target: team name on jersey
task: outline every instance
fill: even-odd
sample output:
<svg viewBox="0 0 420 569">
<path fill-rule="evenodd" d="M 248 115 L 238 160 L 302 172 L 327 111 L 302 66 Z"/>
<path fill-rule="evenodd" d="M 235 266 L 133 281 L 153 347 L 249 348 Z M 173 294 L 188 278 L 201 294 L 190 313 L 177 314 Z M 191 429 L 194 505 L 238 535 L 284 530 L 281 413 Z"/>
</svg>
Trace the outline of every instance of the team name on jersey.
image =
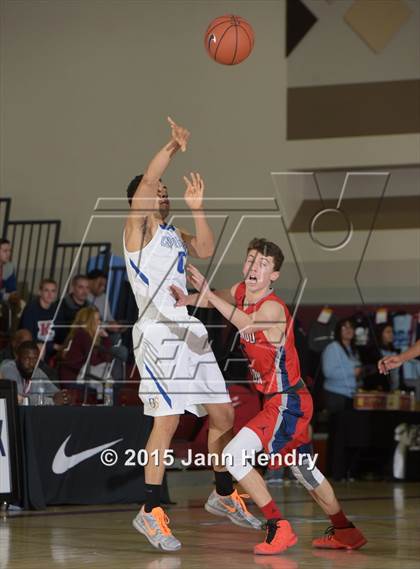
<svg viewBox="0 0 420 569">
<path fill-rule="evenodd" d="M 260 373 L 251 367 L 249 367 L 250 372 L 252 377 L 252 381 L 257 384 L 261 384 L 263 383 L 262 378 Z"/>
<path fill-rule="evenodd" d="M 180 248 L 186 251 L 185 245 L 183 241 L 175 234 L 176 235 L 163 235 L 160 242 L 161 246 L 171 249 L 175 247 Z"/>
<path fill-rule="evenodd" d="M 254 333 L 245 333 L 241 332 L 240 335 L 241 338 L 245 341 L 249 343 L 255 344 L 256 342 Z"/>
</svg>

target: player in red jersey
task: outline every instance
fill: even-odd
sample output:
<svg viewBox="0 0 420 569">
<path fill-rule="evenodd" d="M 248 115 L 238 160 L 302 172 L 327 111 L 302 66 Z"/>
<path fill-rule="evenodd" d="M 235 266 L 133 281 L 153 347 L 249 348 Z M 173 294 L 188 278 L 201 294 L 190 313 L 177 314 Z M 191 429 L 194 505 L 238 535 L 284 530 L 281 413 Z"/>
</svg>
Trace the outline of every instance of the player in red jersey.
<svg viewBox="0 0 420 569">
<path fill-rule="evenodd" d="M 330 484 L 314 464 L 310 442 L 309 427 L 313 409 L 311 396 L 300 376 L 300 364 L 294 343 L 293 322 L 285 303 L 273 292 L 271 285 L 277 280 L 284 257 L 278 246 L 264 239 L 255 238 L 249 244 L 243 270 L 244 280 L 232 286 L 231 290 L 212 292 L 202 274 L 193 266 L 188 267 L 190 281 L 199 293 L 188 296 L 174 286 L 172 291 L 179 305 L 213 306 L 240 331 L 241 346 L 249 361 L 250 374 L 255 386 L 264 396 L 264 408 L 241 429 L 224 450 L 227 468 L 259 507 L 267 521 L 265 541 L 255 546 L 254 553 L 264 555 L 277 554 L 296 544 L 297 538 L 289 522 L 285 519 L 273 500 L 261 475 L 246 458 L 264 449 L 266 454 L 275 459 L 277 468 L 285 456 L 293 451 L 296 456 L 295 464 L 291 468 L 293 474 L 330 518 L 332 525 L 322 537 L 313 541 L 313 547 L 332 549 L 358 549 L 366 543 L 365 537 L 345 516 Z"/>
</svg>

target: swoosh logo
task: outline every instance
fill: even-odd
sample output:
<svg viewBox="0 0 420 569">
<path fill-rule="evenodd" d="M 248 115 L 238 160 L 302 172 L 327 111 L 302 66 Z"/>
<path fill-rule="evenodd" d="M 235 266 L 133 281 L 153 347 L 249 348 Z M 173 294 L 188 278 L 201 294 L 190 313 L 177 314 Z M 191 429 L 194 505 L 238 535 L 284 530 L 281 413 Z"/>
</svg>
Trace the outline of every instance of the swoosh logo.
<svg viewBox="0 0 420 569">
<path fill-rule="evenodd" d="M 65 452 L 65 448 L 67 443 L 71 437 L 71 433 L 64 441 L 58 450 L 53 460 L 52 467 L 52 471 L 56 474 L 62 474 L 80 463 L 101 452 L 101 451 L 111 447 L 123 440 L 123 437 L 96 447 L 68 456 Z"/>
<path fill-rule="evenodd" d="M 151 537 L 155 536 L 157 533 L 157 529 L 153 529 L 149 524 L 145 518 L 143 520 L 145 526 L 148 533 Z"/>
<path fill-rule="evenodd" d="M 213 33 L 209 36 L 208 41 L 208 49 L 210 49 L 211 43 L 216 43 L 216 37 Z"/>
<path fill-rule="evenodd" d="M 220 502 L 223 506 L 228 512 L 233 513 L 236 511 L 236 507 L 232 507 L 227 504 L 222 500 L 220 500 Z"/>
</svg>

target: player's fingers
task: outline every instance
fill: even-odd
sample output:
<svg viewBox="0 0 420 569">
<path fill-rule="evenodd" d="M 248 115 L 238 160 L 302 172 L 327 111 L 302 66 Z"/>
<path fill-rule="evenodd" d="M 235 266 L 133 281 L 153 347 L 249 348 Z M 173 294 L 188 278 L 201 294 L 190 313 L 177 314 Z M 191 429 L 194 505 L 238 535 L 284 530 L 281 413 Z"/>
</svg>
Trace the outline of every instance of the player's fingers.
<svg viewBox="0 0 420 569">
<path fill-rule="evenodd" d="M 188 188 L 189 187 L 191 186 L 191 182 L 188 177 L 184 176 L 183 177 L 183 178 Z"/>
<path fill-rule="evenodd" d="M 193 279 L 192 275 L 188 274 L 187 277 L 188 282 L 194 286 L 194 288 L 196 288 L 195 283 L 196 285 L 194 278 Z"/>
</svg>

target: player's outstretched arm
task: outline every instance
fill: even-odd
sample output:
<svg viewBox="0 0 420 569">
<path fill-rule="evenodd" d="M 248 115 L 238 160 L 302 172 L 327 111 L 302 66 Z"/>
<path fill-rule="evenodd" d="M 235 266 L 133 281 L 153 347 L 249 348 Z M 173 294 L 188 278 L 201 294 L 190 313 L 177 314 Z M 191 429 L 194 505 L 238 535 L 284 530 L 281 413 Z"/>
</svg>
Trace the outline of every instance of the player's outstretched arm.
<svg viewBox="0 0 420 569">
<path fill-rule="evenodd" d="M 387 356 L 379 360 L 378 364 L 378 368 L 381 373 L 386 374 L 390 370 L 396 368 L 400 366 L 405 362 L 416 357 L 420 356 L 420 339 L 414 345 L 407 350 L 397 355 Z"/>
<path fill-rule="evenodd" d="M 130 211 L 126 221 L 125 234 L 126 244 L 129 249 L 138 247 L 139 237 L 144 235 L 150 228 L 149 218 L 151 217 L 157 208 L 157 193 L 159 180 L 168 166 L 173 156 L 179 149 L 185 152 L 190 134 L 188 130 L 178 125 L 169 117 L 167 118 L 171 128 L 171 139 L 153 158 L 147 167 L 142 179 L 132 199 Z"/>
<path fill-rule="evenodd" d="M 259 310 L 251 314 L 247 314 L 235 306 L 226 301 L 210 290 L 207 282 L 204 277 L 197 268 L 191 265 L 187 265 L 188 278 L 192 285 L 198 290 L 200 295 L 210 303 L 215 308 L 241 332 L 245 332 L 249 334 L 254 333 L 260 330 L 268 330 L 274 328 L 281 329 L 284 333 L 286 326 L 286 319 L 283 307 L 279 303 L 272 301 L 268 301 L 263 304 Z M 232 289 L 232 296 L 235 294 Z"/>
<path fill-rule="evenodd" d="M 204 182 L 199 173 L 195 173 L 191 172 L 190 179 L 184 175 L 184 180 L 186 184 L 186 190 L 184 198 L 193 215 L 195 226 L 195 235 L 192 235 L 185 231 L 181 230 L 182 239 L 186 242 L 189 254 L 193 257 L 200 258 L 209 258 L 214 252 L 214 237 L 213 232 L 208 223 L 205 215 L 203 202 L 204 188 Z"/>
<path fill-rule="evenodd" d="M 170 290 L 176 302 L 175 306 L 195 306 L 203 308 L 210 308 L 213 306 L 206 297 L 199 294 L 201 293 L 185 294 L 181 288 L 175 285 L 171 285 Z M 232 295 L 232 289 L 238 285 L 234 285 L 231 289 L 222 289 L 214 292 L 215 295 L 229 303 L 233 308 L 234 304 L 234 298 Z"/>
</svg>

